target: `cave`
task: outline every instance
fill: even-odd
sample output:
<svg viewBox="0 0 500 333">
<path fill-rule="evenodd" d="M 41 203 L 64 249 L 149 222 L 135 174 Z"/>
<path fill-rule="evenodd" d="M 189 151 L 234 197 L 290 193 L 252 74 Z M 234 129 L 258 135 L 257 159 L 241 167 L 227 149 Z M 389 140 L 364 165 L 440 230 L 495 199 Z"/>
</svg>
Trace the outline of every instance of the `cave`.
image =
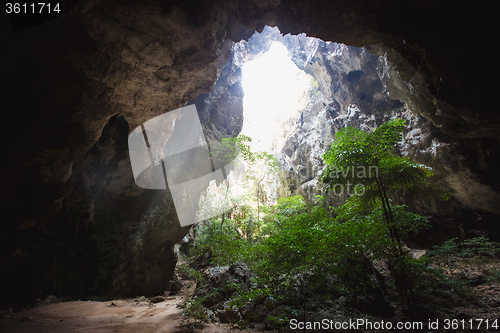
<svg viewBox="0 0 500 333">
<path fill-rule="evenodd" d="M 500 242 L 500 180 L 494 157 L 499 153 L 499 116 L 484 99 L 485 72 L 477 67 L 485 61 L 481 52 L 467 51 L 468 43 L 475 43 L 484 28 L 478 22 L 480 8 L 451 7 L 430 1 L 340 1 L 220 0 L 200 1 L 132 0 L 126 1 L 64 0 L 60 15 L 22 19 L 4 14 L 4 124 L 16 128 L 4 130 L 6 155 L 2 165 L 2 197 L 4 217 L 0 233 L 0 265 L 4 278 L 1 288 L 0 310 L 5 314 L 0 326 L 17 313 L 54 295 L 61 301 L 88 300 L 102 302 L 125 298 L 158 295 L 172 287 L 179 246 L 190 232 L 191 225 L 181 225 L 171 191 L 140 188 L 135 181 L 127 140 L 132 132 L 151 119 L 194 104 L 207 144 L 242 135 L 267 134 L 255 148 L 274 154 L 281 165 L 279 176 L 263 186 L 269 205 L 281 198 L 301 195 L 308 201 L 322 193 L 319 177 L 326 166 L 322 158 L 340 129 L 349 126 L 372 132 L 385 121 L 398 116 L 406 121 L 399 152 L 413 161 L 433 167 L 433 180 L 450 192 L 450 200 L 441 202 L 426 197 L 407 203 L 412 210 L 426 216 L 433 228 L 412 241 L 416 248 L 427 249 L 454 237 L 487 236 L 491 241 Z M 257 110 L 266 104 L 278 113 L 246 114 L 244 72 L 247 65 L 265 57 L 269 52 L 281 52 L 296 70 L 294 91 L 279 103 L 272 99 L 254 100 Z M 347 198 L 334 197 L 330 205 L 338 205 Z M 259 85 L 271 87 L 277 83 L 264 79 Z M 250 118 L 255 128 L 245 129 Z M 295 103 L 283 105 L 291 95 Z"/>
</svg>

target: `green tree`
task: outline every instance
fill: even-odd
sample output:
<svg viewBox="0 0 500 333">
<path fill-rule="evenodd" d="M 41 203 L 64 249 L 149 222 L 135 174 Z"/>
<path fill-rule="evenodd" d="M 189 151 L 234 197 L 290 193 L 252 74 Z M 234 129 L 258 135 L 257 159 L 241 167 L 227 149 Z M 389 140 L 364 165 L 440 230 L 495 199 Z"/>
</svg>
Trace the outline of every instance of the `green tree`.
<svg viewBox="0 0 500 333">
<path fill-rule="evenodd" d="M 224 138 L 220 144 L 214 146 L 211 151 L 211 154 L 214 160 L 220 161 L 221 164 L 225 165 L 233 161 L 240 153 L 248 169 L 247 172 L 247 176 L 254 182 L 257 205 L 257 232 L 260 233 L 260 202 L 259 198 L 261 193 L 261 184 L 267 175 L 278 171 L 280 164 L 274 155 L 266 152 L 265 151 L 257 152 L 252 151 L 249 143 L 253 140 L 249 137 L 244 135 L 240 135 L 235 138 Z M 236 163 L 244 163 L 241 161 L 236 161 Z"/>
<path fill-rule="evenodd" d="M 248 166 L 247 177 L 255 181 L 258 210 L 257 215 L 257 227 L 258 233 L 260 228 L 259 219 L 260 208 L 259 193 L 260 184 L 267 174 L 278 171 L 279 163 L 273 155 L 266 152 L 252 152 L 249 143 L 253 140 L 249 137 L 244 135 L 240 135 L 234 138 L 224 138 L 219 142 L 211 144 L 210 149 L 210 153 L 212 164 L 214 170 L 221 169 L 225 180 L 225 190 L 222 201 L 222 214 L 220 228 L 220 234 L 223 235 L 223 228 L 226 218 L 226 208 L 228 205 L 228 195 L 230 186 L 228 176 L 225 172 L 225 167 L 231 163 L 235 166 L 240 166 L 244 163 Z M 237 205 L 241 207 L 245 205 L 244 200 L 239 200 Z M 211 203 L 206 201 L 210 194 L 207 192 L 207 198 L 204 199 L 205 206 Z M 248 223 L 252 224 L 252 218 L 248 218 Z M 218 256 L 220 261 L 221 242 Z M 242 159 L 238 159 L 239 155 Z M 214 203 L 218 205 L 221 203 Z M 249 224 L 248 229 L 251 227 Z M 214 199 L 215 197 L 212 193 Z"/>
<path fill-rule="evenodd" d="M 249 176 L 253 179 L 255 183 L 255 187 L 257 204 L 257 239 L 260 240 L 260 195 L 262 192 L 261 182 L 266 178 L 266 176 L 272 173 L 276 173 L 279 169 L 280 164 L 274 155 L 266 152 L 259 152 L 254 154 L 255 158 L 254 163 L 250 165 L 250 171 Z"/>
<path fill-rule="evenodd" d="M 417 163 L 406 157 L 400 156 L 397 151 L 397 144 L 401 139 L 401 134 L 405 125 L 405 120 L 395 118 L 384 123 L 370 133 L 357 128 L 347 127 L 337 132 L 330 149 L 323 156 L 327 166 L 321 177 L 322 182 L 326 184 L 328 190 L 332 191 L 336 194 L 341 191 L 347 192 L 348 201 L 337 211 L 344 220 L 352 220 L 379 211 L 383 214 L 383 219 L 388 234 L 389 242 L 383 243 L 390 251 L 389 266 L 399 295 L 407 304 L 411 312 L 414 312 L 414 298 L 412 281 L 406 277 L 411 275 L 403 248 L 402 235 L 423 226 L 422 220 L 416 216 L 408 216 L 403 213 L 400 206 L 397 210 L 393 204 L 393 200 L 417 192 L 431 194 L 441 199 L 447 199 L 447 194 L 436 185 L 428 181 L 428 177 L 432 175 L 432 169 L 422 164 Z"/>
<path fill-rule="evenodd" d="M 255 160 L 254 154 L 251 152 L 250 147 L 246 142 L 251 142 L 251 138 L 243 135 L 240 135 L 234 138 L 223 138 L 221 142 L 216 142 L 211 145 L 210 154 L 213 170 L 221 169 L 225 180 L 226 187 L 222 207 L 223 210 L 220 227 L 220 235 L 223 236 L 223 228 L 226 217 L 227 193 L 228 195 L 230 184 L 225 169 L 226 166 L 231 163 L 238 164 L 242 162 L 237 159 L 239 155 L 243 157 L 244 160 L 251 162 Z M 222 247 L 222 240 L 221 238 L 218 254 L 218 266 L 220 263 L 220 258 Z"/>
<path fill-rule="evenodd" d="M 254 257 L 251 265 L 258 275 L 261 286 L 269 287 L 274 292 L 297 292 L 301 303 L 305 305 L 308 300 L 304 291 L 307 284 L 308 277 L 314 273 L 314 269 L 321 259 L 330 256 L 329 246 L 324 246 L 323 240 L 324 234 L 323 229 L 324 221 L 331 217 L 325 209 L 306 203 L 301 195 L 292 197 L 280 199 L 274 209 L 270 223 L 262 230 L 266 237 L 262 243 L 254 248 Z"/>
</svg>

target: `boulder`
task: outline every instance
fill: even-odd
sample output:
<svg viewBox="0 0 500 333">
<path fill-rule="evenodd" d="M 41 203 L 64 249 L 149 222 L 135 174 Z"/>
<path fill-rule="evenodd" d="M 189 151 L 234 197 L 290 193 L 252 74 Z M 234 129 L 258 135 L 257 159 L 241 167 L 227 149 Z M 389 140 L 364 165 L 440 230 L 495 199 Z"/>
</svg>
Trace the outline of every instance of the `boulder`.
<svg viewBox="0 0 500 333">
<path fill-rule="evenodd" d="M 149 298 L 150 302 L 154 303 L 158 303 L 162 302 L 166 300 L 166 298 L 162 296 L 157 296 Z"/>
<path fill-rule="evenodd" d="M 247 265 L 241 262 L 238 262 L 229 266 L 217 267 L 211 268 L 209 271 L 209 278 L 213 285 L 218 288 L 221 287 L 226 287 L 227 292 L 232 289 L 229 287 L 238 287 L 238 291 L 248 291 L 250 287 L 250 282 L 251 273 Z"/>
</svg>

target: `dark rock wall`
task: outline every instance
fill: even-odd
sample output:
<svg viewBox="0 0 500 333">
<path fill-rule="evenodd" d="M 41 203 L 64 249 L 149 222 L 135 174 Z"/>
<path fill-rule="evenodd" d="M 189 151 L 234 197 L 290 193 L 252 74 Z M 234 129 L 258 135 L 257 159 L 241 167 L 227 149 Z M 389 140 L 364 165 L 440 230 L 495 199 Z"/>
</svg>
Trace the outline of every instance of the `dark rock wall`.
<svg viewBox="0 0 500 333">
<path fill-rule="evenodd" d="M 385 56 L 392 67 L 381 74 L 393 76 L 380 80 L 389 94 L 389 100 L 356 95 L 377 79 L 361 66 L 348 71 L 339 79 L 351 85 L 351 95 L 342 98 L 355 100 L 357 107 L 367 114 L 370 106 L 381 107 L 392 100 L 399 100 L 428 121 L 418 119 L 409 140 L 417 159 L 418 145 L 430 137 L 438 139 L 435 157 L 421 158 L 450 159 L 442 168 L 449 185 L 465 193 L 461 202 L 465 207 L 490 211 L 498 186 L 493 160 L 498 148 L 498 118 L 492 108 L 484 108 L 479 104 L 482 89 L 475 66 L 462 66 L 484 60 L 478 52 L 462 52 L 462 38 L 470 41 L 481 28 L 474 17 L 474 8 L 454 8 L 427 1 L 403 2 L 394 0 L 376 1 L 235 0 L 231 1 L 79 1 L 71 12 L 43 25 L 14 34 L 8 32 L 7 22 L 1 23 L 7 32 L 3 41 L 4 115 L 6 160 L 2 162 L 2 200 L 4 215 L 0 232 L 0 268 L 6 280 L 1 287 L 1 306 L 26 304 L 32 298 L 54 293 L 63 298 L 108 297 L 159 293 L 167 286 L 175 261 L 171 247 L 187 232 L 180 228 L 168 192 L 142 190 L 134 184 L 126 149 L 126 138 L 129 132 L 147 120 L 195 101 L 204 105 L 198 110 L 209 140 L 236 134 L 240 127 L 240 113 L 228 113 L 236 109 L 241 98 L 236 67 L 227 68 L 231 84 L 221 84 L 213 94 L 196 97 L 210 92 L 231 54 L 231 42 L 249 38 L 255 30 L 262 31 L 264 25 L 279 26 L 282 33 L 299 33 L 366 49 L 378 57 Z M 303 69 L 321 78 L 319 62 L 324 61 L 319 54 Z M 470 197 L 470 186 L 462 179 L 470 179 L 477 194 Z M 341 109 L 333 100 L 327 110 Z M 321 89 L 338 89 L 322 83 Z M 402 79 L 392 80 L 395 70 Z M 461 154 L 459 158 L 451 157 L 457 149 Z"/>
<path fill-rule="evenodd" d="M 61 297 L 130 296 L 159 293 L 167 288 L 176 262 L 172 246 L 181 239 L 188 230 L 180 228 L 169 192 L 144 190 L 135 185 L 128 156 L 127 139 L 129 132 L 146 120 L 182 106 L 201 93 L 209 91 L 230 54 L 225 49 L 220 31 L 225 30 L 225 14 L 212 5 L 204 14 L 208 18 L 201 24 L 192 24 L 186 12 L 176 5 L 163 11 L 157 2 L 119 4 L 83 1 L 72 12 L 39 27 L 8 36 L 7 62 L 20 65 L 6 68 L 10 82 L 5 95 L 13 110 L 7 116 L 6 123 L 20 125 L 15 146 L 7 145 L 8 162 L 2 166 L 2 198 L 11 220 L 2 228 L 2 271 L 6 272 L 7 282 L 2 288 L 2 302 L 22 304 L 34 296 L 54 293 Z"/>
</svg>

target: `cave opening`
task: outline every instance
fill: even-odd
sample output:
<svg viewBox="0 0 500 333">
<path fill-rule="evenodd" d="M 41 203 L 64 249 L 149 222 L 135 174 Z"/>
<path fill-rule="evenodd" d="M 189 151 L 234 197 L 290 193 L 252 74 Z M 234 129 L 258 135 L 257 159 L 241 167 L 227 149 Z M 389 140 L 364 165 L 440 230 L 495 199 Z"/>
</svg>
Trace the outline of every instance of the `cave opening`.
<svg viewBox="0 0 500 333">
<path fill-rule="evenodd" d="M 242 67 L 242 85 L 244 94 L 243 103 L 243 127 L 241 133 L 252 138 L 251 147 L 257 151 L 264 151 L 275 154 L 283 143 L 281 139 L 285 138 L 284 124 L 304 109 L 307 103 L 307 93 L 315 81 L 312 76 L 299 69 L 291 59 L 288 50 L 282 43 L 274 41 L 270 45 L 269 50 L 253 59 L 244 63 Z"/>
<path fill-rule="evenodd" d="M 278 28 L 266 26 L 261 33 L 257 32 L 247 41 L 243 40 L 234 44 L 232 48 L 233 56 L 222 70 L 218 80 L 208 98 L 202 97 L 203 102 L 197 104 L 201 110 L 211 109 L 220 118 L 213 118 L 216 126 L 205 126 L 205 133 L 209 133 L 208 137 L 215 136 L 218 143 L 228 134 L 232 137 L 239 135 L 252 139 L 247 143 L 254 157 L 263 153 L 271 154 L 275 159 L 275 170 L 271 170 L 272 160 L 261 158 L 249 160 L 240 155 L 238 164 L 244 167 L 233 169 L 228 175 L 227 183 L 211 183 L 200 199 L 199 216 L 206 216 L 206 210 L 212 210 L 216 203 L 224 202 L 223 206 L 230 207 L 229 201 L 238 207 L 242 202 L 236 203 L 243 195 L 254 196 L 254 200 L 244 200 L 246 204 L 255 209 L 260 217 L 259 206 L 276 204 L 279 198 L 288 196 L 294 193 L 280 193 L 280 177 L 283 178 L 282 150 L 291 136 L 295 135 L 297 124 L 303 125 L 304 119 L 303 113 L 314 98 L 320 96 L 319 84 L 315 78 L 301 69 L 292 59 L 292 53 L 299 49 L 295 44 L 299 36 L 283 36 Z M 214 133 L 213 127 L 219 128 L 218 133 Z M 216 99 L 217 105 L 210 104 Z M 233 127 L 234 122 L 240 125 Z"/>
</svg>

